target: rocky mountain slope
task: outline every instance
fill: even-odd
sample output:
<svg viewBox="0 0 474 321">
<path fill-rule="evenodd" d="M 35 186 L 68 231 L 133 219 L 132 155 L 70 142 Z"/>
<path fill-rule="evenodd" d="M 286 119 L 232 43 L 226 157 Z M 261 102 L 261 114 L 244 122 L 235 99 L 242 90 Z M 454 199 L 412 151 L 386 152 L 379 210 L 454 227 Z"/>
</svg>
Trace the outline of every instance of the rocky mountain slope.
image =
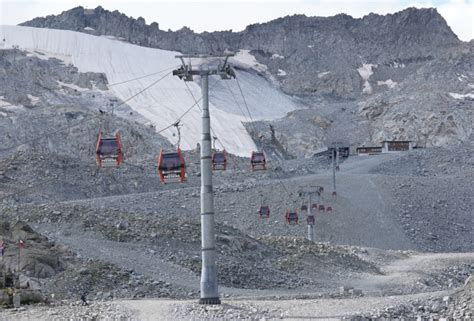
<svg viewBox="0 0 474 321">
<path fill-rule="evenodd" d="M 253 67 L 259 75 L 278 85 L 285 92 L 304 99 L 309 111 L 297 110 L 279 120 L 264 124 L 253 136 L 257 144 L 280 156 L 295 157 L 307 156 L 324 147 L 326 141 L 346 140 L 353 146 L 378 144 L 383 140 L 399 139 L 410 140 L 421 146 L 444 146 L 468 141 L 472 134 L 474 98 L 474 44 L 460 42 L 436 9 L 421 9 L 409 8 L 397 13 L 383 16 L 372 13 L 358 20 L 343 14 L 332 17 L 308 17 L 301 15 L 289 16 L 261 24 L 251 25 L 241 32 L 228 31 L 196 33 L 186 27 L 177 31 L 162 31 L 157 23 L 147 25 L 143 18 L 134 19 L 116 11 L 111 12 L 101 7 L 87 10 L 77 7 L 59 15 L 33 19 L 21 25 L 45 28 L 66 29 L 98 35 L 107 35 L 143 46 L 185 52 L 220 53 L 226 50 L 249 52 L 255 59 Z M 269 140 L 261 142 L 256 138 L 266 136 Z M 306 135 L 312 132 L 317 135 Z"/>
<path fill-rule="evenodd" d="M 89 32 L 96 35 L 107 35 L 114 36 L 139 45 L 188 53 L 198 52 L 205 53 L 232 50 L 247 49 L 256 51 L 258 60 L 269 66 L 270 70 L 277 74 L 279 68 L 287 73 L 281 83 L 290 92 L 305 94 L 320 92 L 345 97 L 355 97 L 359 95 L 362 84 L 356 69 L 364 63 L 375 64 L 392 63 L 409 60 L 433 59 L 446 49 L 461 43 L 435 9 L 417 9 L 411 8 L 395 14 L 383 16 L 371 14 L 361 19 L 356 19 L 343 14 L 328 18 L 299 15 L 284 17 L 267 23 L 250 25 L 242 32 L 227 31 L 197 34 L 185 27 L 177 32 L 160 30 L 157 22 L 147 26 L 143 18 L 134 19 L 116 11 L 112 12 L 99 7 L 92 11 L 77 7 L 59 15 L 33 19 L 21 25 Z M 314 77 L 318 71 L 327 74 L 323 77 Z"/>
</svg>

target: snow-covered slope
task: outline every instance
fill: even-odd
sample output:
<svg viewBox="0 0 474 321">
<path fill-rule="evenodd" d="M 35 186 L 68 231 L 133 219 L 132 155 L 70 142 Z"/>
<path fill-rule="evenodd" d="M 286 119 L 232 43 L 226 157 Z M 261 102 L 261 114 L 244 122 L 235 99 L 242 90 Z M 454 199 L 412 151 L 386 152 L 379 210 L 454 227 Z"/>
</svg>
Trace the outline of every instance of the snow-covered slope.
<svg viewBox="0 0 474 321">
<path fill-rule="evenodd" d="M 101 72 L 106 74 L 109 83 L 117 83 L 169 68 L 169 72 L 180 63 L 175 57 L 178 52 L 147 48 L 134 45 L 116 40 L 69 31 L 13 26 L 0 26 L 0 39 L 5 39 L 4 48 L 15 46 L 33 53 L 37 51 L 49 57 L 55 57 L 62 60 L 67 64 L 71 63 L 78 68 L 80 72 Z M 216 79 L 212 79 L 210 84 L 216 83 L 212 89 L 210 106 L 212 121 L 211 125 L 214 132 L 228 152 L 247 157 L 251 150 L 255 150 L 255 145 L 243 126 L 242 121 L 248 121 L 248 117 L 244 117 L 233 96 L 244 106 L 234 79 L 229 81 L 229 87 Z M 159 130 L 168 126 L 184 113 L 194 102 L 183 81 L 170 75 L 157 84 L 128 102 L 131 108 L 142 115 Z M 287 112 L 299 107 L 298 102 L 281 92 L 254 71 L 249 69 L 238 72 L 241 85 L 254 120 L 263 119 L 271 119 L 284 116 Z M 200 138 L 201 127 L 200 110 L 195 107 L 182 118 L 182 148 L 190 149 L 195 147 Z M 110 87 L 111 93 L 123 100 L 127 99 L 140 91 L 164 75 L 162 74 Z M 202 95 L 198 83 L 189 83 L 190 90 L 197 99 Z M 161 133 L 175 143 L 176 139 L 174 129 L 168 129 Z M 262 92 L 256 88 L 263 88 Z M 249 95 L 244 93 L 250 90 Z"/>
</svg>

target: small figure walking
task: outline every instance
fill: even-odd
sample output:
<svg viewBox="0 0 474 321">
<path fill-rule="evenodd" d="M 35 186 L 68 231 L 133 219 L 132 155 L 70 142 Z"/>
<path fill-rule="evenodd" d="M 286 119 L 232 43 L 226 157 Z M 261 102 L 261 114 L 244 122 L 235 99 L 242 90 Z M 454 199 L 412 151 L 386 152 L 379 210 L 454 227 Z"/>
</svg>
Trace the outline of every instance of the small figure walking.
<svg viewBox="0 0 474 321">
<path fill-rule="evenodd" d="M 81 302 L 82 307 L 83 306 L 87 306 L 89 305 L 86 299 L 86 298 L 85 294 L 82 294 L 80 298 Z"/>
</svg>

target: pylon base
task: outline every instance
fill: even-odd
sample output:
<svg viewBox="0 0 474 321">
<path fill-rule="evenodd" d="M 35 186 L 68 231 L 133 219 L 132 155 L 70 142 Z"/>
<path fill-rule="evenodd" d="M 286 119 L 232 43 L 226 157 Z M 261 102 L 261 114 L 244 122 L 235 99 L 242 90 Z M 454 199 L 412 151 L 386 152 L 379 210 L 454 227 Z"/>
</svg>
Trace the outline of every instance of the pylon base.
<svg viewBox="0 0 474 321">
<path fill-rule="evenodd" d="M 199 303 L 199 304 L 208 305 L 217 305 L 221 304 L 221 300 L 217 297 L 218 298 L 200 298 Z"/>
</svg>

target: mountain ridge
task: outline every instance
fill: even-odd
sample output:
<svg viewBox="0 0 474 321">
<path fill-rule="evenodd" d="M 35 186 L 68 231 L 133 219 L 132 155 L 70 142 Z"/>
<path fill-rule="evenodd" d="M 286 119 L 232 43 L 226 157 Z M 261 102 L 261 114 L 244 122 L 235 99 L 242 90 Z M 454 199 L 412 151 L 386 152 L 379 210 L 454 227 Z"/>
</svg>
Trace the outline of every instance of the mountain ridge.
<svg viewBox="0 0 474 321">
<path fill-rule="evenodd" d="M 280 82 L 284 91 L 291 94 L 306 95 L 320 94 L 315 88 L 319 87 L 320 80 L 314 78 L 313 74 L 333 69 L 333 78 L 342 85 L 343 89 L 324 91 L 320 93 L 344 99 L 353 99 L 358 97 L 361 86 L 356 69 L 364 63 L 378 64 L 391 62 L 398 59 L 414 59 L 428 55 L 439 56 L 448 49 L 462 43 L 435 9 L 421 9 L 409 8 L 399 12 L 385 16 L 372 14 L 356 19 L 342 13 L 332 17 L 307 17 L 303 15 L 286 16 L 268 22 L 249 25 L 241 32 L 223 31 L 196 33 L 186 27 L 176 31 L 162 31 L 156 22 L 147 25 L 144 18 L 133 19 L 117 11 L 110 12 L 99 6 L 95 9 L 74 8 L 55 16 L 36 18 L 20 25 L 34 27 L 71 30 L 98 35 L 105 35 L 117 37 L 138 45 L 187 53 L 220 53 L 226 50 L 236 51 L 242 49 L 254 50 L 257 61 L 269 65 L 269 70 Z M 285 77 L 279 75 L 278 69 L 286 73 Z"/>
</svg>

